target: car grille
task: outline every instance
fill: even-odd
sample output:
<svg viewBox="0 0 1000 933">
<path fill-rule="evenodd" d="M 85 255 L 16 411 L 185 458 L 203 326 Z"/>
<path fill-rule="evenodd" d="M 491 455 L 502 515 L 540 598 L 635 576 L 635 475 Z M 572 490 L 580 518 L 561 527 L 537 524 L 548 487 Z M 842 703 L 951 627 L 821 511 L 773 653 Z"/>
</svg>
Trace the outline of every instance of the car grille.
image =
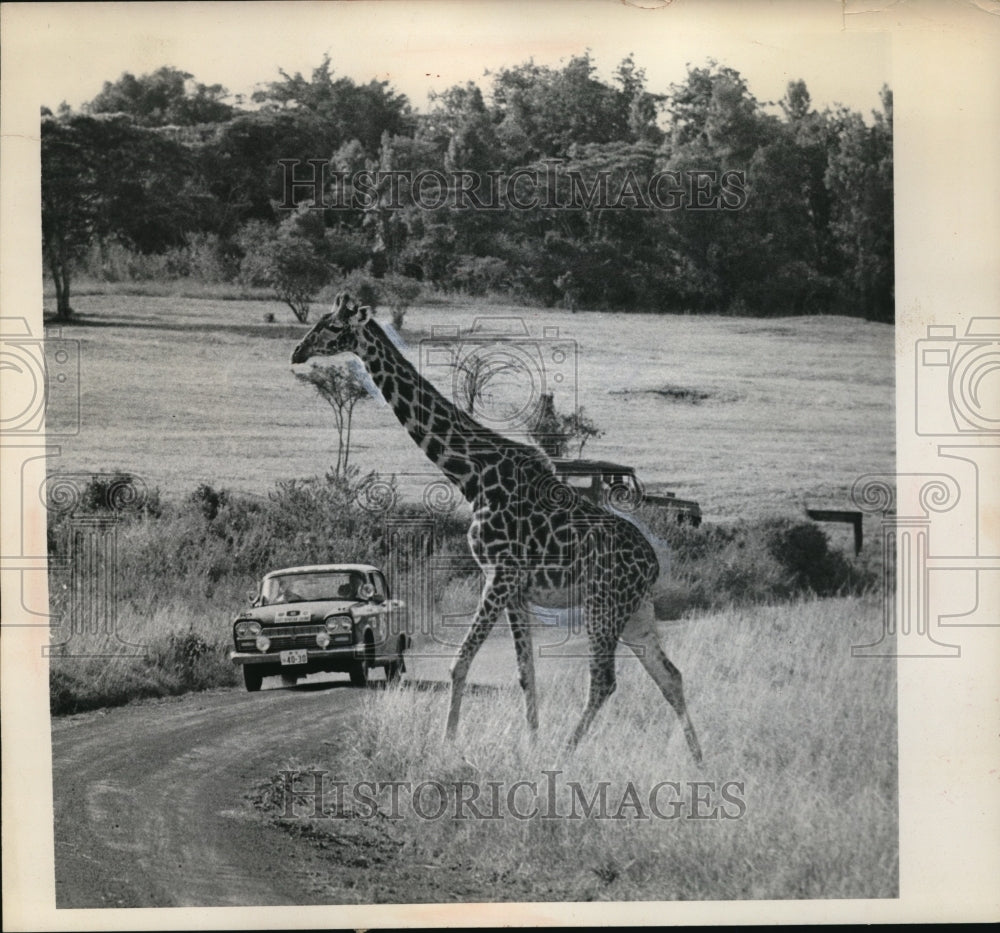
<svg viewBox="0 0 1000 933">
<path fill-rule="evenodd" d="M 270 640 L 269 654 L 284 650 L 305 648 L 315 650 L 319 648 L 316 641 L 316 635 L 327 630 L 324 625 L 313 623 L 305 625 L 272 625 L 263 628 L 262 634 Z M 353 645 L 353 635 L 350 631 L 331 634 L 330 647 L 343 647 Z M 254 637 L 237 638 L 237 649 L 241 651 L 257 651 Z"/>
<path fill-rule="evenodd" d="M 308 636 L 315 639 L 316 634 L 325 630 L 324 626 L 317 624 L 311 624 L 307 625 L 285 625 L 269 627 L 264 627 L 261 633 L 273 641 L 277 638 Z"/>
<path fill-rule="evenodd" d="M 325 629 L 321 626 L 310 625 L 312 626 L 284 626 L 272 629 L 264 629 L 263 634 L 271 640 L 270 652 L 298 648 L 317 648 L 316 635 Z"/>
<path fill-rule="evenodd" d="M 299 648 L 317 649 L 316 635 L 326 630 L 323 625 L 315 625 L 296 626 L 286 625 L 278 627 L 265 628 L 262 633 L 271 641 L 269 653 L 284 650 Z M 330 646 L 343 646 L 352 644 L 352 633 L 339 633 L 331 636 Z M 253 649 L 253 642 L 250 640 L 248 647 Z"/>
</svg>

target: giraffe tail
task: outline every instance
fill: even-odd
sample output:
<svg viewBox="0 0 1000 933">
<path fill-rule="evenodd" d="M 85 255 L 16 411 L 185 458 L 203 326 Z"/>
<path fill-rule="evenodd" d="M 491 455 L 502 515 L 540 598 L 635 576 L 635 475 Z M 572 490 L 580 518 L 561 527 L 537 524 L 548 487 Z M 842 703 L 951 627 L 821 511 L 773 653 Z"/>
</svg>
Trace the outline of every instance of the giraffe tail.
<svg viewBox="0 0 1000 933">
<path fill-rule="evenodd" d="M 653 602 L 655 617 L 660 620 L 668 620 L 678 617 L 682 608 L 679 589 L 677 583 L 671 576 L 671 565 L 672 561 L 670 548 L 666 542 L 654 535 L 649 535 L 649 539 L 654 551 L 659 567 L 659 574 L 651 589 L 651 595 Z"/>
</svg>

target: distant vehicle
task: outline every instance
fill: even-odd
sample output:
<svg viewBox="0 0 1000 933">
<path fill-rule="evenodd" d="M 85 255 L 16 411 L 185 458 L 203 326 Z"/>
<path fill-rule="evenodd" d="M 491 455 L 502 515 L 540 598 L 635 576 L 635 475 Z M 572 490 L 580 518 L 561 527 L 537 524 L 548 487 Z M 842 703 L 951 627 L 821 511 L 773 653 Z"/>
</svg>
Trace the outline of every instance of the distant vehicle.
<svg viewBox="0 0 1000 933">
<path fill-rule="evenodd" d="M 686 523 L 696 527 L 700 525 L 702 518 L 700 506 L 696 501 L 677 498 L 674 493 L 662 491 L 650 494 L 638 479 L 634 468 L 608 461 L 578 459 L 552 458 L 558 477 L 595 503 L 609 505 L 622 511 L 630 511 L 640 503 L 669 510 L 675 514 L 678 523 Z"/>
<path fill-rule="evenodd" d="M 239 613 L 233 624 L 234 649 L 229 658 L 242 668 L 246 690 L 259 691 L 265 676 L 280 675 L 285 684 L 294 684 L 299 677 L 318 672 L 347 672 L 353 685 L 366 686 L 371 668 L 383 666 L 387 682 L 397 681 L 405 669 L 404 652 L 412 646 L 405 607 L 400 601 L 391 599 L 384 576 L 378 568 L 365 564 L 335 564 L 296 567 L 272 571 L 264 577 L 251 607 Z"/>
</svg>

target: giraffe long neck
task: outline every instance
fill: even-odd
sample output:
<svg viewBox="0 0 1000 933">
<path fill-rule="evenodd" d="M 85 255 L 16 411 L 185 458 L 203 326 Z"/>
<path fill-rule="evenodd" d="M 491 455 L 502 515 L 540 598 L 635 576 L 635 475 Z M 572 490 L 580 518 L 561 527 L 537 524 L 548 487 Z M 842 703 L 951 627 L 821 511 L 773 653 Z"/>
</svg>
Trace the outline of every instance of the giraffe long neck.
<svg viewBox="0 0 1000 933">
<path fill-rule="evenodd" d="M 483 489 L 479 465 L 484 456 L 518 445 L 480 425 L 443 396 L 406 358 L 375 321 L 370 320 L 362 331 L 357 351 L 375 383 L 403 426 L 428 458 L 438 466 L 452 482 L 456 484 L 469 502 L 475 503 Z"/>
</svg>

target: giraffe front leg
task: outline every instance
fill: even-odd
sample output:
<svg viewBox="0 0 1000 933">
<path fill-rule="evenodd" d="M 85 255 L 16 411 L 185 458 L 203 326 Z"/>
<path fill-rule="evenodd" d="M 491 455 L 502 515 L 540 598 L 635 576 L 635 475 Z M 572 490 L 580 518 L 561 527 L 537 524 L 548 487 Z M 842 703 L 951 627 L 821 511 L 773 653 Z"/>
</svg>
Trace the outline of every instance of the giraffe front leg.
<svg viewBox="0 0 1000 933">
<path fill-rule="evenodd" d="M 515 647 L 517 661 L 519 681 L 525 696 L 527 722 L 533 736 L 537 732 L 538 726 L 537 698 L 532 641 L 530 627 L 531 619 L 527 609 L 522 606 L 508 606 L 507 612 Z"/>
<path fill-rule="evenodd" d="M 500 611 L 504 609 L 510 597 L 511 589 L 510 578 L 495 571 L 486 581 L 474 619 L 451 666 L 451 690 L 449 710 L 445 733 L 445 739 L 453 739 L 457 731 L 461 704 L 466 679 L 471 662 L 493 627 Z"/>
</svg>

